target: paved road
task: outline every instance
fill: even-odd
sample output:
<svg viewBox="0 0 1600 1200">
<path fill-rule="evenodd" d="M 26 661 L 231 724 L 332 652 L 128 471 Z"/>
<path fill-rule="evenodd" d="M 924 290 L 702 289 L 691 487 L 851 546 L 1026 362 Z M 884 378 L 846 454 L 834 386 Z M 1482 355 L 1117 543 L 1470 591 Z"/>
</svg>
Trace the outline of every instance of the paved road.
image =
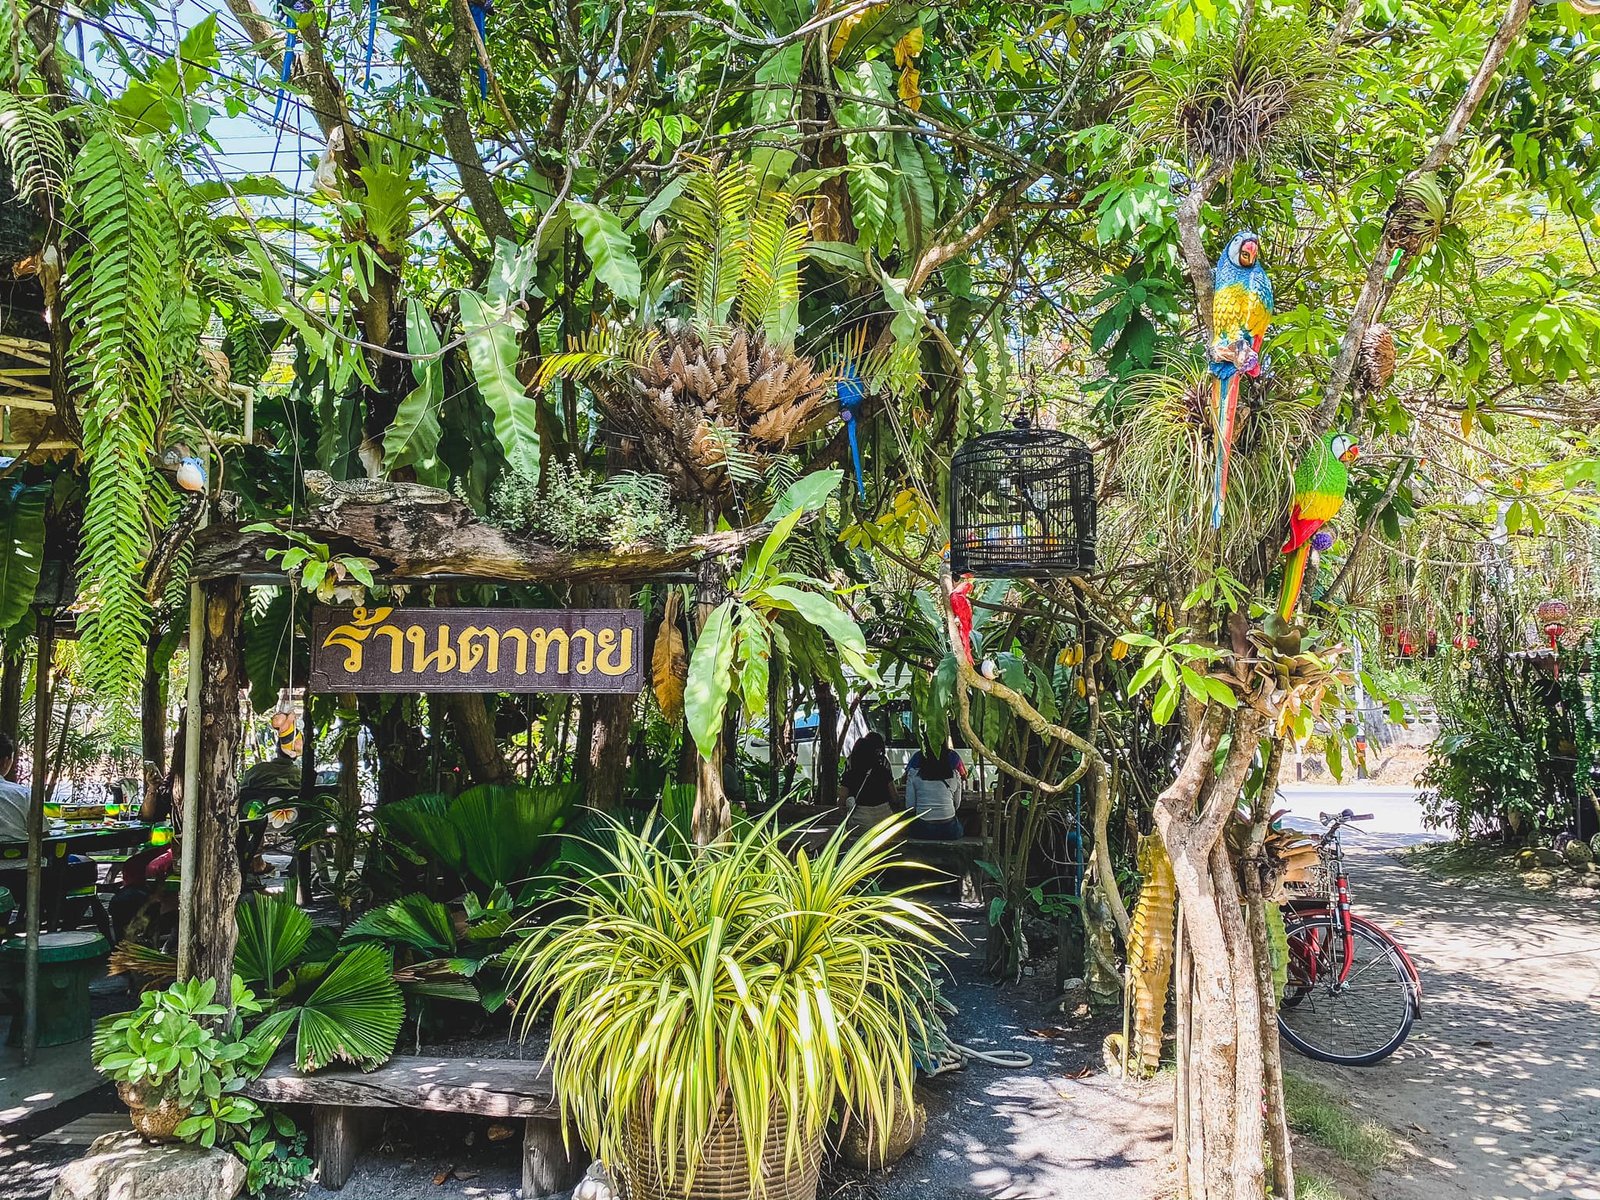
<svg viewBox="0 0 1600 1200">
<path fill-rule="evenodd" d="M 1374 1181 L 1373 1193 L 1387 1200 L 1600 1200 L 1600 901 L 1530 893 L 1511 882 L 1454 887 L 1396 856 L 1396 847 L 1431 839 L 1406 788 L 1285 788 L 1297 821 L 1346 806 L 1376 815 L 1368 836 L 1345 840 L 1356 905 L 1386 925 L 1408 946 L 1425 980 L 1423 1017 L 1406 1046 L 1388 1061 L 1363 1070 L 1333 1068 L 1290 1057 L 1290 1065 L 1338 1088 L 1361 1110 L 1398 1131 L 1409 1142 L 1403 1162 Z"/>
</svg>

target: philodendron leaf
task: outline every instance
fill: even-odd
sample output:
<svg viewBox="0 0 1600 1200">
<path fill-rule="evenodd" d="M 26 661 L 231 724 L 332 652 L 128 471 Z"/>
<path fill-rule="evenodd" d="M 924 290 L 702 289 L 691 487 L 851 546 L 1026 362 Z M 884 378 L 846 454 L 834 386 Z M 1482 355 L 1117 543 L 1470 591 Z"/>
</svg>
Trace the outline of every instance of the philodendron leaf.
<svg viewBox="0 0 1600 1200">
<path fill-rule="evenodd" d="M 440 340 L 427 309 L 419 298 L 407 298 L 407 349 L 409 354 L 421 356 L 412 360 L 411 369 L 417 385 L 402 401 L 383 439 L 385 469 L 391 473 L 403 467 L 413 467 L 420 482 L 440 487 L 446 480 L 447 472 L 437 455 L 441 431 L 438 413 L 443 397 L 443 364 L 439 356 Z"/>
<path fill-rule="evenodd" d="M 508 459 L 521 462 L 530 474 L 537 476 L 540 442 L 537 426 L 538 398 L 529 396 L 517 376 L 518 335 L 524 323 L 519 311 L 497 311 L 475 292 L 463 289 L 458 297 L 470 361 L 479 392 L 492 412 L 495 435 Z"/>
<path fill-rule="evenodd" d="M 620 217 L 591 203 L 569 200 L 568 207 L 574 224 L 582 239 L 585 252 L 591 260 L 597 276 L 623 304 L 637 304 L 641 288 L 641 273 L 631 242 L 626 235 Z"/>
<path fill-rule="evenodd" d="M 689 730 L 701 754 L 710 758 L 720 735 L 729 692 L 732 685 L 731 670 L 735 652 L 736 630 L 733 613 L 733 601 L 724 601 L 709 614 L 696 642 L 687 677 L 684 705 Z"/>
</svg>

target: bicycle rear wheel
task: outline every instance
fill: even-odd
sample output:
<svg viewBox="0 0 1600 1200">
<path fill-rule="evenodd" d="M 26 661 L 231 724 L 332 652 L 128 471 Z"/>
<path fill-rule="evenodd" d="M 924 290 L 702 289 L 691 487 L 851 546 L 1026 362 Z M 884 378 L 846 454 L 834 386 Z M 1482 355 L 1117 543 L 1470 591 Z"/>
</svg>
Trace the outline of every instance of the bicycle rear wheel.
<svg viewBox="0 0 1600 1200">
<path fill-rule="evenodd" d="M 1344 939 L 1334 912 L 1289 915 L 1286 923 L 1289 951 L 1288 982 L 1280 1004 L 1278 1022 L 1281 1036 L 1300 1053 L 1321 1061 L 1350 1066 L 1370 1065 L 1387 1057 L 1405 1042 L 1416 1016 L 1416 1000 L 1410 968 L 1398 946 L 1380 928 L 1358 917 L 1353 918 L 1349 969 L 1341 983 L 1346 953 Z"/>
</svg>

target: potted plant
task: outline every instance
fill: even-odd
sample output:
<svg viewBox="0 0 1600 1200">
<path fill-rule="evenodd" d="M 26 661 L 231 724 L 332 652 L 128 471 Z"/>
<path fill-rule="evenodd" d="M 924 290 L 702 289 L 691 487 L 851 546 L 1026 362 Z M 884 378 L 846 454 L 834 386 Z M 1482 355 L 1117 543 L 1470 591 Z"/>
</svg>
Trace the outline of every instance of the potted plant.
<svg viewBox="0 0 1600 1200">
<path fill-rule="evenodd" d="M 282 1037 L 287 1022 L 269 1017 L 248 1035 L 243 1032 L 243 1016 L 262 1012 L 252 993 L 235 977 L 233 981 L 233 1016 L 229 1022 L 227 1007 L 215 1001 L 216 981 L 195 979 L 145 993 L 134 1011 L 101 1019 L 95 1034 L 92 1053 L 95 1067 L 116 1083 L 120 1098 L 128 1105 L 136 1131 L 148 1139 L 160 1141 L 181 1138 L 212 1146 L 232 1126 L 244 1126 L 261 1114 L 255 1104 L 237 1093 L 262 1068 Z"/>
<path fill-rule="evenodd" d="M 552 1034 L 547 1059 L 563 1110 L 593 1153 L 625 1176 L 632 1199 L 754 1197 L 769 1200 L 810 1200 L 816 1192 L 824 1127 L 835 1110 L 885 1132 L 913 1102 L 912 1039 L 923 1031 L 920 1003 L 946 923 L 905 891 L 880 892 L 869 885 L 894 863 L 898 826 L 888 822 L 856 842 L 837 834 L 814 857 L 764 820 L 738 829 L 714 848 L 690 852 L 670 829 L 610 830 L 598 870 L 580 882 L 577 908 L 530 937 L 514 955 L 523 1025 L 548 1011 Z"/>
</svg>

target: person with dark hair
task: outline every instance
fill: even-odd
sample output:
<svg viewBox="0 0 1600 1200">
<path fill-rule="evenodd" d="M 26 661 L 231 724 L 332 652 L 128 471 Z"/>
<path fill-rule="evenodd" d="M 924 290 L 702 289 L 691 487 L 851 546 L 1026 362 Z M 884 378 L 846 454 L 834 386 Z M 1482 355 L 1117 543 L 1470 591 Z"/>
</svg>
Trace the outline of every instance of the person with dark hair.
<svg viewBox="0 0 1600 1200">
<path fill-rule="evenodd" d="M 27 821 L 31 800 L 31 788 L 11 781 L 15 756 L 15 744 L 9 735 L 0 732 L 0 842 L 19 842 L 28 840 Z"/>
<path fill-rule="evenodd" d="M 850 750 L 840 785 L 840 795 L 847 807 L 845 822 L 852 828 L 863 830 L 871 828 L 900 810 L 899 798 L 887 758 L 885 738 L 876 732 L 869 732 L 860 738 Z"/>
<path fill-rule="evenodd" d="M 916 752 L 908 762 L 905 777 L 907 810 L 916 816 L 907 833 L 911 838 L 929 840 L 954 840 L 963 837 L 964 831 L 957 814 L 960 802 L 965 765 L 954 749 L 936 750 L 930 749 Z"/>
</svg>

